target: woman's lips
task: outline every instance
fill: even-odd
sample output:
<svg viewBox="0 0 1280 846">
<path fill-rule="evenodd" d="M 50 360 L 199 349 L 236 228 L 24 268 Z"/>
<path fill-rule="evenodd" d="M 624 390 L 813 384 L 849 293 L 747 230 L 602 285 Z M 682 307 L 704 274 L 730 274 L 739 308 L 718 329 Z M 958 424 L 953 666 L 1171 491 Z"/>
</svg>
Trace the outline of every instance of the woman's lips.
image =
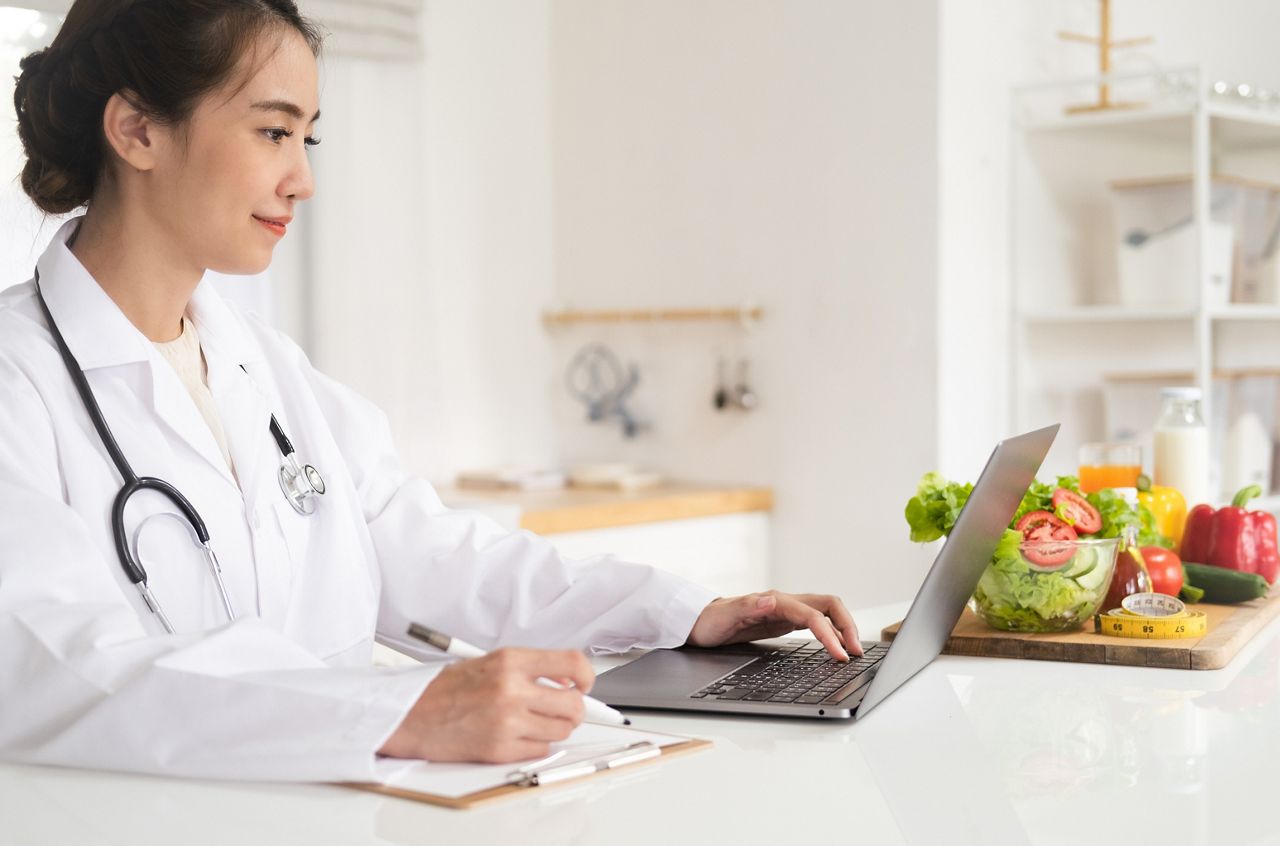
<svg viewBox="0 0 1280 846">
<path fill-rule="evenodd" d="M 283 222 L 262 218 L 255 216 L 253 218 L 274 234 L 281 237 L 286 233 L 286 224 Z"/>
</svg>

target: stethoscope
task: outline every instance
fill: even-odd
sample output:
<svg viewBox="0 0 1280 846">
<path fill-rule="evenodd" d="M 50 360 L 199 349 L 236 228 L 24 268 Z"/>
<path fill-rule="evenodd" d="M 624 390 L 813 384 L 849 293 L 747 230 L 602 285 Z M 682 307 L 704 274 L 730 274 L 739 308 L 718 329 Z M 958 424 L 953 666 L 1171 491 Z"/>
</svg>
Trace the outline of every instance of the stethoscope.
<svg viewBox="0 0 1280 846">
<path fill-rule="evenodd" d="M 109 428 L 81 367 L 61 334 L 41 292 L 38 267 L 35 272 L 35 288 L 39 302 L 64 362 L 95 428 L 123 480 L 123 486 L 115 497 L 112 509 L 112 528 L 119 561 L 129 580 L 137 588 L 150 611 L 154 613 L 168 633 L 173 634 L 175 630 L 148 584 L 147 574 L 130 549 L 124 525 L 124 511 L 129 498 L 141 490 L 151 489 L 167 497 L 181 513 L 192 533 L 194 541 L 202 550 L 228 619 L 234 621 L 236 616 L 223 580 L 220 564 L 212 547 L 207 526 L 192 504 L 176 487 L 158 478 L 136 476 Z M 284 459 L 278 475 L 279 483 L 286 499 L 299 514 L 309 516 L 315 513 L 318 503 L 317 498 L 325 493 L 325 484 L 320 473 L 310 464 L 300 465 L 292 445 L 273 414 L 268 427 Z"/>
</svg>

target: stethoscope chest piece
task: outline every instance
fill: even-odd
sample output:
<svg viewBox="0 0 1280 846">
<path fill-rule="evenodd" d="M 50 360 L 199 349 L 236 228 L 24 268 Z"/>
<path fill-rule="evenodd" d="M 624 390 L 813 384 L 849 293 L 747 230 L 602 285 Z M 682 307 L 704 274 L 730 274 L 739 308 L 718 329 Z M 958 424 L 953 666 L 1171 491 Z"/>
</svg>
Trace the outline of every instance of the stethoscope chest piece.
<svg viewBox="0 0 1280 846">
<path fill-rule="evenodd" d="M 297 460 L 294 448 L 273 414 L 270 423 L 270 430 L 284 459 L 279 471 L 278 478 L 283 493 L 295 511 L 304 516 L 309 516 L 315 513 L 318 504 L 317 497 L 324 494 L 326 487 L 322 476 L 312 464 L 300 465 Z"/>
<path fill-rule="evenodd" d="M 308 516 L 314 514 L 318 504 L 317 497 L 325 493 L 325 484 L 323 478 L 313 465 L 308 464 L 299 466 L 294 456 L 290 454 L 280 468 L 278 476 L 281 489 L 294 510 L 303 515 Z"/>
</svg>

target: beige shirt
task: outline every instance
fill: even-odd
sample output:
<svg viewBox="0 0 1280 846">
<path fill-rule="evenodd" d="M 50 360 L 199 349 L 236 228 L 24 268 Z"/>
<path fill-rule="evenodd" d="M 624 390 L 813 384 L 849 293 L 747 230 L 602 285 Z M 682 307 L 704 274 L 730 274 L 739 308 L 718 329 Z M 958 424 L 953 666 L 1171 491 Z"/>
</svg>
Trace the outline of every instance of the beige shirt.
<svg viewBox="0 0 1280 846">
<path fill-rule="evenodd" d="M 207 365 L 201 349 L 197 331 L 193 323 L 184 317 L 180 336 L 172 342 L 155 342 L 155 346 L 175 370 L 208 425 L 229 468 L 235 478 L 235 471 L 225 435 L 207 383 Z"/>
</svg>

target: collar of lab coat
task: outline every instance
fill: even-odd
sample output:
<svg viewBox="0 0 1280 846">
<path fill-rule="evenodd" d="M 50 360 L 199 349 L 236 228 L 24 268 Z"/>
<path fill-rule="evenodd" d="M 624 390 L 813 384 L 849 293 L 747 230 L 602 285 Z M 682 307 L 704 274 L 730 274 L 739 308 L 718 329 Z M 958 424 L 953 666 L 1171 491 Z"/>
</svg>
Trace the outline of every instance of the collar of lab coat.
<svg viewBox="0 0 1280 846">
<path fill-rule="evenodd" d="M 148 367 L 153 407 L 174 431 L 233 485 L 237 485 L 208 427 L 176 375 L 167 367 L 156 373 L 163 360 L 149 339 L 132 324 L 65 244 L 81 221 L 79 217 L 64 224 L 38 262 L 41 290 L 62 335 L 84 371 L 136 363 Z M 196 287 L 187 311 L 196 325 L 209 367 L 208 384 L 217 404 L 239 480 L 257 480 L 256 468 L 262 463 L 270 416 L 267 398 L 244 366 L 266 360 L 260 348 L 251 340 L 243 324 L 206 278 Z M 253 501 L 260 492 L 252 486 L 243 491 Z"/>
<path fill-rule="evenodd" d="M 68 248 L 66 242 L 80 224 L 82 216 L 65 222 L 38 261 L 41 291 L 68 346 L 84 370 L 150 361 L 153 345 L 129 320 Z M 208 352 L 215 350 L 236 364 L 247 364 L 262 360 L 263 356 L 257 345 L 252 343 L 242 324 L 206 278 L 195 288 L 188 310 L 199 331 L 202 343 Z"/>
</svg>

